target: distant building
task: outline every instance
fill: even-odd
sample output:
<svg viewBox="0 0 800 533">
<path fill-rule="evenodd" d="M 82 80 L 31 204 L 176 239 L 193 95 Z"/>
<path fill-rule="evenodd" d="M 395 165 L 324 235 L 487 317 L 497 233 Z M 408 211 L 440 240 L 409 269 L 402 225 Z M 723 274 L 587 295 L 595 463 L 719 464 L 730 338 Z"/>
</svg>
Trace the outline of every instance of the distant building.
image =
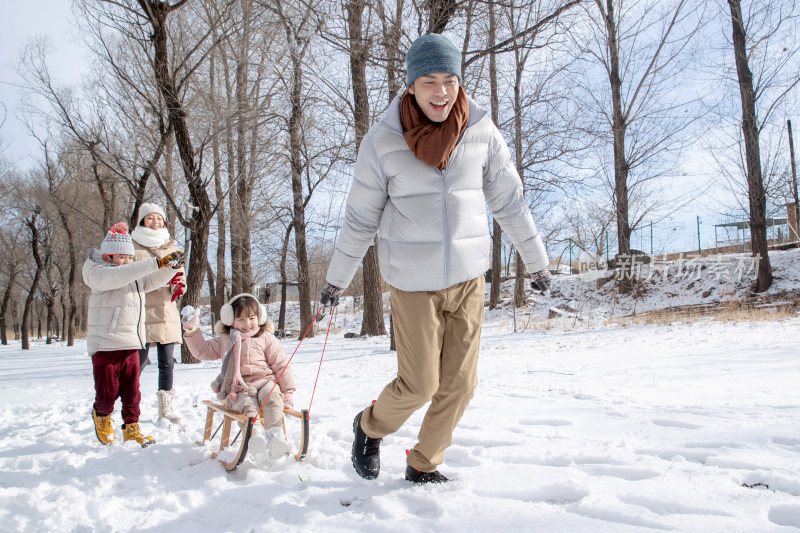
<svg viewBox="0 0 800 533">
<path fill-rule="evenodd" d="M 281 291 L 282 287 L 280 282 L 272 282 L 262 286 L 257 286 L 255 295 L 265 304 L 280 302 L 281 298 Z M 297 282 L 287 282 L 286 291 L 286 297 L 287 301 L 299 301 L 299 291 Z"/>
</svg>

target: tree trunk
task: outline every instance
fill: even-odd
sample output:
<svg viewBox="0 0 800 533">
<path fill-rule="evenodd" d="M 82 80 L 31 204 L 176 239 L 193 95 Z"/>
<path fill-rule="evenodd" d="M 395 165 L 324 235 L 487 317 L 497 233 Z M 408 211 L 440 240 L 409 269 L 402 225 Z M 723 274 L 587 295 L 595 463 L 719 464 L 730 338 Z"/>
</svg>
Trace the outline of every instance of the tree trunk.
<svg viewBox="0 0 800 533">
<path fill-rule="evenodd" d="M 402 61 L 400 44 L 402 36 L 402 20 L 404 0 L 396 0 L 394 17 L 390 18 L 385 9 L 385 5 L 382 0 L 378 0 L 377 5 L 378 13 L 382 24 L 383 36 L 382 45 L 385 57 L 385 67 L 387 76 L 388 102 L 392 101 L 396 95 L 404 89 L 405 81 L 402 75 Z"/>
<path fill-rule="evenodd" d="M 231 240 L 232 264 L 232 274 L 235 281 L 234 294 L 252 291 L 252 274 L 250 266 L 249 250 L 250 232 L 249 228 L 250 214 L 250 194 L 248 184 L 247 162 L 248 146 L 247 138 L 250 112 L 247 87 L 248 82 L 247 71 L 249 63 L 248 46 L 250 39 L 250 16 L 251 0 L 241 0 L 243 18 L 242 31 L 237 44 L 235 81 L 236 117 L 236 170 L 235 181 L 231 190 Z"/>
<path fill-rule="evenodd" d="M 38 208 L 26 222 L 31 234 L 31 250 L 36 266 L 31 286 L 26 298 L 23 310 L 21 329 L 22 334 L 21 347 L 24 351 L 30 349 L 29 336 L 29 325 L 32 308 L 32 304 L 41 274 L 43 263 L 39 253 L 39 232 L 36 223 L 38 215 Z"/>
<path fill-rule="evenodd" d="M 313 337 L 315 332 L 310 328 L 313 318 L 311 310 L 311 292 L 306 237 L 305 209 L 303 187 L 303 171 L 305 167 L 303 160 L 303 144 L 301 130 L 304 114 L 302 98 L 304 80 L 303 73 L 302 53 L 298 49 L 297 43 L 291 43 L 290 47 L 291 63 L 291 75 L 290 98 L 291 108 L 289 120 L 289 155 L 291 171 L 291 181 L 293 201 L 293 220 L 298 276 L 298 284 L 300 319 L 300 330 L 304 332 L 309 329 L 308 336 Z"/>
<path fill-rule="evenodd" d="M 170 197 L 175 198 L 175 193 L 174 158 L 175 141 L 173 132 L 170 130 L 167 135 L 165 140 L 163 152 L 164 164 L 164 177 L 163 181 Z M 171 236 L 175 237 L 177 226 L 177 213 L 169 201 L 165 207 L 166 221 L 166 226 Z"/>
<path fill-rule="evenodd" d="M 287 226 L 283 241 L 281 257 L 279 267 L 281 283 L 281 294 L 278 327 L 279 330 L 286 330 L 286 309 L 287 287 L 288 282 L 286 268 L 289 244 L 290 239 L 293 228 L 293 224 L 291 223 Z"/>
<path fill-rule="evenodd" d="M 51 297 L 47 299 L 47 308 L 45 333 L 46 337 L 46 344 L 52 344 L 51 325 L 52 323 L 57 329 L 57 322 L 55 319 L 55 313 L 54 309 L 55 305 L 55 298 Z"/>
<path fill-rule="evenodd" d="M 369 57 L 369 49 L 363 33 L 362 19 L 365 6 L 364 0 L 350 0 L 347 4 L 351 81 L 353 86 L 353 102 L 356 148 L 358 152 L 362 140 L 368 131 L 370 114 L 366 73 L 366 68 Z M 361 330 L 360 335 L 384 335 L 386 331 L 383 315 L 381 277 L 377 247 L 377 240 L 372 244 L 362 260 L 364 288 L 364 305 Z"/>
<path fill-rule="evenodd" d="M 216 277 L 210 263 L 208 261 L 206 271 L 206 280 L 209 292 L 209 299 L 211 307 L 212 319 L 212 331 L 215 324 L 215 320 L 218 315 L 218 311 L 214 312 L 214 304 L 218 299 L 216 292 Z"/>
<path fill-rule="evenodd" d="M 519 171 L 520 178 L 523 186 L 522 190 L 524 198 L 525 192 L 525 179 L 522 171 L 523 165 L 523 143 L 522 120 L 522 88 L 524 69 L 524 62 L 518 58 L 515 76 L 514 93 L 514 129 L 515 161 L 516 167 Z M 515 253 L 515 279 L 514 304 L 516 308 L 524 307 L 526 300 L 527 289 L 525 281 L 525 265 L 519 253 Z"/>
<path fill-rule="evenodd" d="M 614 170 L 614 204 L 616 213 L 618 240 L 618 258 L 630 258 L 630 239 L 628 177 L 629 167 L 625 153 L 625 145 L 627 124 L 623 114 L 622 91 L 622 81 L 620 75 L 620 63 L 617 21 L 614 12 L 613 0 L 606 0 L 607 11 L 602 14 L 607 32 L 607 48 L 609 56 L 609 69 L 608 73 L 611 91 L 612 103 L 612 126 Z M 619 287 L 621 292 L 628 292 L 633 288 L 632 271 L 629 261 L 623 260 L 618 262 L 621 277 Z"/>
<path fill-rule="evenodd" d="M 740 0 L 728 0 L 731 14 L 733 44 L 741 98 L 742 114 L 742 128 L 744 140 L 749 204 L 750 210 L 750 229 L 753 255 L 756 259 L 757 275 L 755 285 L 755 292 L 763 292 L 769 289 L 772 283 L 771 267 L 768 252 L 768 243 L 766 229 L 766 199 L 760 159 L 759 134 L 755 108 L 756 97 L 753 85 L 753 76 L 749 67 L 746 46 L 746 36 Z"/>
<path fill-rule="evenodd" d="M 789 145 L 790 165 L 793 185 L 792 189 L 794 202 L 795 218 L 795 231 L 794 240 L 800 240 L 797 230 L 800 224 L 800 192 L 798 191 L 797 174 L 794 147 L 792 126 L 790 120 L 787 120 L 787 126 Z"/>
<path fill-rule="evenodd" d="M 250 121 L 249 171 L 244 198 L 244 203 L 246 207 L 247 224 L 243 242 L 243 262 L 246 269 L 243 277 L 248 285 L 247 292 L 253 292 L 255 281 L 253 275 L 252 261 L 251 230 L 251 226 L 253 219 L 253 201 L 254 181 L 258 179 L 258 170 L 257 166 L 260 152 L 259 124 L 256 118 L 258 111 L 254 111 L 253 116 Z"/>
<path fill-rule="evenodd" d="M 91 167 L 93 176 L 100 195 L 102 200 L 103 210 L 103 230 L 108 231 L 113 224 L 114 216 L 113 187 L 109 191 L 109 186 L 101 175 L 100 170 L 100 164 L 99 157 L 96 153 L 96 148 L 100 141 L 94 141 L 89 144 L 88 148 L 92 161 Z"/>
<path fill-rule="evenodd" d="M 11 310 L 13 321 L 13 329 L 15 337 L 15 340 L 20 340 L 21 336 L 21 325 L 19 319 L 17 307 L 18 305 L 16 301 L 12 301 L 12 305 Z"/>
<path fill-rule="evenodd" d="M 138 179 L 131 178 L 130 183 L 133 193 L 133 197 L 134 201 L 132 211 L 129 220 L 129 228 L 131 232 L 138 223 L 138 210 L 143 203 L 148 181 L 154 169 L 160 160 L 165 151 L 168 141 L 171 137 L 171 128 L 168 127 L 164 128 L 162 123 L 161 128 L 161 136 L 155 152 L 151 160 L 147 163 Z M 174 221 L 168 216 L 164 223 L 171 223 L 173 228 L 169 233 L 174 236 Z M 168 171 L 170 175 L 168 179 L 165 179 L 165 186 L 171 183 L 171 168 Z M 171 156 L 170 154 L 169 163 L 171 167 Z"/>
<path fill-rule="evenodd" d="M 67 305 L 65 293 L 63 290 L 60 298 L 62 317 L 61 326 L 61 330 L 59 335 L 62 341 L 67 334 L 67 322 L 68 318 Z"/>
<path fill-rule="evenodd" d="M 181 3 L 171 5 L 154 0 L 138 0 L 143 9 L 143 14 L 150 22 L 153 29 L 151 39 L 154 49 L 153 68 L 158 87 L 169 114 L 169 120 L 174 130 L 176 142 L 183 172 L 192 202 L 191 222 L 188 229 L 191 233 L 189 262 L 187 270 L 187 289 L 183 299 L 184 304 L 197 306 L 207 264 L 207 247 L 210 224 L 211 207 L 209 198 L 199 174 L 201 169 L 195 164 L 195 156 L 191 137 L 186 120 L 187 114 L 169 70 L 168 43 L 166 20 L 171 10 L 187 4 Z M 187 363 L 197 362 L 182 344 L 182 362 Z"/>
<path fill-rule="evenodd" d="M 16 268 L 12 268 L 9 274 L 8 282 L 3 295 L 2 303 L 0 303 L 0 342 L 4 345 L 8 345 L 7 326 L 6 318 L 9 308 L 9 304 L 13 287 L 16 280 L 17 272 Z"/>
<path fill-rule="evenodd" d="M 216 273 L 214 291 L 210 290 L 211 298 L 211 308 L 212 316 L 218 318 L 220 310 L 225 301 L 226 277 L 226 252 L 227 244 L 226 231 L 227 225 L 221 171 L 221 160 L 220 145 L 218 136 L 214 135 L 211 140 L 213 161 L 214 160 L 213 170 L 216 207 L 217 235 L 216 262 Z M 210 62 L 209 76 L 210 96 L 214 110 L 218 111 L 218 105 L 216 97 L 216 54 L 212 52 Z"/>
<path fill-rule="evenodd" d="M 237 194 L 237 157 L 235 145 L 235 127 L 233 114 L 228 109 L 236 97 L 236 87 L 237 73 L 235 72 L 232 80 L 229 72 L 227 54 L 223 46 L 222 51 L 222 68 L 224 75 L 226 92 L 225 121 L 225 140 L 227 156 L 228 198 L 228 223 L 230 234 L 230 246 L 231 268 L 230 282 L 232 295 L 242 293 L 241 267 L 241 250 L 237 237 L 240 233 L 240 200 Z"/>
<path fill-rule="evenodd" d="M 391 308 L 390 311 L 390 351 L 396 351 L 396 346 L 395 337 L 393 331 L 393 320 L 391 312 Z M 390 301 L 390 309 L 391 307 L 391 299 Z"/>
<path fill-rule="evenodd" d="M 248 131 L 252 131 L 253 137 L 258 132 L 251 128 L 247 128 L 246 120 L 242 119 L 239 125 L 237 135 L 237 154 L 238 168 L 237 195 L 239 199 L 238 206 L 240 210 L 239 231 L 237 235 L 239 252 L 241 292 L 253 293 L 253 281 L 251 261 L 251 243 L 250 224 L 252 219 L 251 208 L 252 191 L 249 185 L 249 174 L 247 170 L 250 165 L 246 158 L 249 151 L 248 138 Z M 246 100 L 246 90 L 241 97 Z"/>
<path fill-rule="evenodd" d="M 64 211 L 59 206 L 58 210 L 63 229 L 66 233 L 68 250 L 69 266 L 67 282 L 67 291 L 62 296 L 66 295 L 68 303 L 65 307 L 66 311 L 64 318 L 66 334 L 67 334 L 67 346 L 74 346 L 75 332 L 75 322 L 77 309 L 76 296 L 76 281 L 77 265 L 76 248 L 72 231 L 69 225 L 67 217 Z"/>
<path fill-rule="evenodd" d="M 492 244 L 492 271 L 489 304 L 490 309 L 496 308 L 500 302 L 500 292 L 502 269 L 502 229 L 497 221 L 493 219 Z M 496 60 L 496 55 L 493 51 L 489 56 L 490 105 L 491 118 L 494 124 L 498 124 L 499 110 L 499 103 Z M 489 30 L 488 43 L 491 48 L 496 42 L 496 30 L 495 7 L 493 0 L 488 1 Z"/>
<path fill-rule="evenodd" d="M 391 21 L 385 11 L 383 2 L 379 0 L 378 5 L 379 15 L 382 22 L 384 39 L 383 46 L 386 58 L 386 66 L 388 93 L 388 102 L 391 103 L 398 93 L 404 89 L 405 81 L 402 77 L 402 59 L 400 55 L 400 44 L 402 36 L 402 17 L 404 4 L 403 0 L 396 0 L 394 17 Z M 392 318 L 390 313 L 389 333 L 390 341 L 390 350 L 395 351 L 396 347 Z"/>
<path fill-rule="evenodd" d="M 455 13 L 457 6 L 457 0 L 428 0 L 428 5 L 430 10 L 428 28 L 429 33 L 442 33 L 446 28 Z"/>
<path fill-rule="evenodd" d="M 364 306 L 361 331 L 359 335 L 386 335 L 386 330 L 383 309 L 381 273 L 378 264 L 377 238 L 375 238 L 374 244 L 370 246 L 365 256 L 363 263 Z"/>
</svg>

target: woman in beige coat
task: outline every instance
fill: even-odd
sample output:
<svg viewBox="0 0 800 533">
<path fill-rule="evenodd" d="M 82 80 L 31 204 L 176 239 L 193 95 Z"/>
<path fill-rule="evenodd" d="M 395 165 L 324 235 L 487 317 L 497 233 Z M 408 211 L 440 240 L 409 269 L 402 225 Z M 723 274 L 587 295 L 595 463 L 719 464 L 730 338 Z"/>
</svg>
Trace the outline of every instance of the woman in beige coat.
<svg viewBox="0 0 800 533">
<path fill-rule="evenodd" d="M 140 369 L 143 369 L 147 361 L 150 346 L 156 343 L 159 376 L 158 381 L 158 419 L 165 418 L 174 423 L 179 423 L 180 419 L 173 411 L 172 402 L 174 393 L 173 386 L 174 350 L 175 344 L 182 344 L 179 312 L 175 300 L 182 295 L 185 285 L 182 268 L 166 287 L 148 293 L 146 297 L 146 347 L 139 351 Z M 166 219 L 164 212 L 157 204 L 145 203 L 139 208 L 137 225 L 131 234 L 134 244 L 136 261 L 152 258 L 161 258 L 179 249 L 175 240 L 171 238 L 165 225 Z"/>
</svg>

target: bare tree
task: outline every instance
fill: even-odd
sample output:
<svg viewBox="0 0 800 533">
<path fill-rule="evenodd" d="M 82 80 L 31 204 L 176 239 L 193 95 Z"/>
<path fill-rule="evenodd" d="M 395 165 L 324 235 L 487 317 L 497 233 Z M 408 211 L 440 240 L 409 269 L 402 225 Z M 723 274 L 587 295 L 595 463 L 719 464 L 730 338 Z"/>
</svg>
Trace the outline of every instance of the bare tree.
<svg viewBox="0 0 800 533">
<path fill-rule="evenodd" d="M 17 280 L 21 267 L 20 249 L 21 227 L 10 224 L 4 226 L 0 233 L 0 245 L 6 252 L 0 256 L 0 265 L 1 271 L 4 277 L 3 282 L 3 294 L 0 303 L 0 341 L 4 345 L 8 345 L 7 329 L 9 325 L 7 318 L 10 309 L 9 305 L 12 299 L 12 294 L 16 286 Z"/>
<path fill-rule="evenodd" d="M 570 107 L 562 90 L 566 65 L 569 61 L 559 48 L 565 48 L 568 28 L 574 23 L 574 17 L 566 17 L 575 3 L 562 0 L 550 2 L 531 2 L 508 6 L 505 10 L 513 40 L 509 46 L 513 49 L 514 66 L 511 130 L 516 167 L 524 184 L 524 192 L 535 214 L 545 213 L 546 195 L 556 189 L 564 190 L 571 180 L 553 167 L 568 166 L 569 159 L 584 150 L 590 141 L 573 125 L 579 121 L 567 111 Z M 515 280 L 514 301 L 515 307 L 525 306 L 527 291 L 524 263 L 520 255 L 515 253 Z M 538 223 L 539 232 L 545 231 L 545 224 Z"/>
<path fill-rule="evenodd" d="M 369 44 L 370 38 L 365 32 L 363 21 L 366 4 L 365 0 L 349 0 L 346 5 L 351 79 L 353 91 L 353 115 L 355 127 L 355 147 L 356 153 L 370 126 L 370 113 L 366 69 L 370 55 Z M 377 239 L 374 239 L 373 245 L 369 247 L 363 259 L 364 308 L 360 335 L 382 335 L 386 333 L 383 313 L 382 286 L 377 247 Z"/>
<path fill-rule="evenodd" d="M 187 89 L 195 73 L 204 62 L 221 37 L 215 31 L 225 20 L 230 2 L 221 5 L 218 14 L 187 9 L 190 4 L 185 0 L 166 2 L 154 0 L 104 0 L 97 5 L 85 5 L 84 9 L 102 25 L 124 36 L 137 46 L 142 60 L 150 65 L 150 76 L 166 111 L 166 123 L 173 132 L 183 175 L 191 201 L 188 215 L 184 216 L 175 198 L 171 196 L 160 174 L 153 170 L 159 185 L 179 220 L 189 231 L 190 252 L 187 273 L 187 289 L 182 302 L 197 306 L 202 283 L 207 269 L 208 238 L 213 210 L 202 174 L 202 151 L 195 151 L 193 136 L 189 127 L 189 114 L 185 103 Z M 195 361 L 185 349 L 182 356 L 184 362 Z"/>
<path fill-rule="evenodd" d="M 385 0 L 376 0 L 376 8 L 381 24 L 381 43 L 383 51 L 388 91 L 388 104 L 404 88 L 405 81 L 402 75 L 402 65 L 403 61 L 400 47 L 402 36 L 402 24 L 403 20 L 404 0 L 395 0 L 395 9 L 393 13 L 387 12 Z"/>
<path fill-rule="evenodd" d="M 64 327 L 67 338 L 67 346 L 74 346 L 75 334 L 75 327 L 77 308 L 77 286 L 78 256 L 79 251 L 72 226 L 75 222 L 73 217 L 69 216 L 68 206 L 74 205 L 75 198 L 66 199 L 61 188 L 62 183 L 66 181 L 63 175 L 59 176 L 59 172 L 55 162 L 50 159 L 46 145 L 44 145 L 43 173 L 47 183 L 48 198 L 51 204 L 50 208 L 54 210 L 60 222 L 59 228 L 63 232 L 66 239 L 66 248 L 65 252 L 67 264 L 66 271 L 67 288 L 62 295 L 62 299 L 65 303 Z M 55 303 L 55 294 L 53 294 L 52 303 Z"/>
<path fill-rule="evenodd" d="M 209 263 L 208 283 L 212 316 L 219 317 L 220 310 L 226 300 L 225 290 L 227 285 L 226 251 L 227 247 L 227 220 L 224 201 L 225 193 L 223 186 L 222 167 L 223 163 L 219 135 L 215 135 L 211 137 L 212 157 L 212 171 L 214 182 L 215 199 L 217 204 L 216 219 L 217 235 L 215 272 Z M 209 97 L 212 115 L 216 125 L 221 123 L 225 120 L 221 116 L 221 106 L 218 102 L 217 91 L 217 74 L 219 70 L 224 70 L 225 66 L 219 66 L 219 50 L 212 50 L 209 61 Z"/>
<path fill-rule="evenodd" d="M 45 312 L 45 334 L 46 344 L 52 344 L 52 333 L 58 334 L 58 323 L 55 310 L 56 304 L 60 291 L 54 258 L 54 243 L 51 238 L 47 240 L 48 245 L 44 260 L 45 283 L 40 283 L 39 293 L 43 301 Z"/>
<path fill-rule="evenodd" d="M 305 94 L 306 55 L 314 37 L 320 30 L 323 23 L 315 3 L 300 5 L 293 5 L 281 0 L 271 0 L 270 6 L 277 16 L 285 34 L 289 63 L 283 78 L 289 101 L 287 153 L 291 175 L 291 183 L 293 214 L 292 224 L 295 237 L 295 252 L 297 260 L 300 315 L 300 329 L 305 332 L 312 323 L 311 303 L 312 297 L 309 274 L 309 263 L 307 247 L 306 197 L 306 187 L 309 198 L 315 185 L 310 182 L 305 186 L 309 162 L 304 153 L 303 125 L 306 118 L 305 113 L 307 104 Z"/>
<path fill-rule="evenodd" d="M 23 311 L 21 327 L 21 347 L 24 351 L 30 349 L 29 334 L 32 306 L 44 266 L 40 251 L 40 229 L 37 225 L 37 220 L 41 212 L 40 208 L 37 204 L 31 210 L 28 217 L 25 220 L 25 225 L 30 233 L 30 238 L 29 243 L 31 254 L 35 264 L 32 280 L 25 301 Z"/>
<path fill-rule="evenodd" d="M 162 156 L 172 132 L 171 126 L 163 124 L 161 113 L 157 115 L 158 133 L 154 136 L 147 130 L 141 137 L 147 145 L 151 137 L 156 139 L 150 154 L 141 158 L 142 143 L 133 139 L 133 156 L 127 156 L 122 145 L 124 141 L 102 109 L 107 106 L 116 110 L 115 119 L 123 131 L 136 130 L 141 122 L 149 122 L 148 118 L 132 117 L 143 102 L 146 109 L 158 110 L 160 104 L 157 97 L 149 100 L 141 98 L 144 93 L 134 91 L 134 96 L 140 98 L 132 103 L 121 100 L 118 96 L 132 87 L 139 89 L 139 83 L 126 76 L 113 77 L 117 84 L 100 74 L 87 95 L 88 105 L 82 106 L 73 89 L 58 87 L 51 76 L 47 62 L 47 42 L 36 40 L 26 45 L 18 71 L 26 82 L 27 100 L 26 115 L 44 120 L 46 130 L 54 129 L 65 137 L 64 142 L 70 142 L 86 151 L 90 157 L 91 175 L 102 199 L 103 220 L 97 224 L 105 230 L 116 220 L 120 204 L 117 192 L 120 184 L 129 190 L 133 199 L 129 224 L 133 228 L 138 207 L 143 203 L 149 179 Z M 102 59 L 115 68 L 120 60 L 109 46 L 102 46 Z M 28 126 L 33 135 L 39 139 L 32 126 Z"/>
<path fill-rule="evenodd" d="M 458 7 L 458 2 L 455 0 L 426 0 L 422 4 L 423 10 L 428 11 L 428 16 L 427 33 L 442 33 L 446 28 L 453 18 Z"/>
<path fill-rule="evenodd" d="M 758 258 L 755 291 L 760 292 L 766 291 L 772 285 L 772 278 L 766 229 L 767 194 L 763 173 L 760 135 L 774 112 L 783 100 L 800 82 L 795 59 L 798 53 L 795 33 L 797 26 L 796 6 L 794 2 L 769 1 L 752 5 L 745 18 L 740 0 L 728 0 L 732 29 L 732 41 L 741 105 L 741 126 L 744 148 L 744 163 L 749 209 L 749 221 L 753 256 Z M 751 67 L 751 61 L 759 68 L 756 77 Z"/>
<path fill-rule="evenodd" d="M 238 14 L 240 18 L 236 29 L 225 41 L 221 49 L 222 66 L 229 112 L 225 116 L 225 131 L 229 190 L 229 212 L 231 263 L 231 281 L 233 293 L 251 292 L 254 282 L 251 243 L 251 228 L 257 209 L 254 205 L 254 195 L 258 186 L 267 186 L 265 178 L 276 158 L 270 145 L 274 140 L 271 132 L 273 119 L 270 106 L 276 93 L 277 78 L 270 75 L 274 43 L 279 40 L 279 28 L 264 5 L 248 0 L 239 0 Z"/>
<path fill-rule="evenodd" d="M 541 173 L 538 165 L 556 159 L 568 151 L 565 146 L 556 147 L 559 137 L 565 137 L 563 129 L 543 132 L 552 127 L 541 110 L 556 107 L 559 98 L 543 89 L 554 81 L 555 73 L 542 74 L 540 80 L 527 79 L 526 64 L 532 50 L 552 47 L 559 41 L 552 36 L 564 32 L 561 20 L 568 11 L 579 4 L 580 0 L 556 0 L 548 2 L 497 3 L 493 0 L 487 0 L 485 12 L 475 9 L 485 2 L 473 2 L 465 7 L 467 13 L 466 32 L 462 49 L 463 60 L 462 79 L 469 69 L 482 70 L 484 61 L 488 58 L 488 85 L 490 114 L 494 122 L 514 140 L 515 161 L 526 191 L 533 188 L 536 198 L 545 192 L 542 187 L 536 185 L 547 181 L 533 177 Z M 504 239 L 499 223 L 492 221 L 492 275 L 489 304 L 492 309 L 499 304 Z M 505 74 L 500 65 L 508 63 L 508 56 L 512 57 L 514 97 L 510 104 L 510 119 L 504 121 L 500 87 Z M 516 262 L 515 306 L 523 306 L 525 299 L 524 265 L 518 256 Z M 479 35 L 473 35 L 473 28 L 487 23 L 486 40 L 481 42 Z M 524 107 L 535 107 L 529 124 L 523 125 Z M 541 154 L 531 155 L 534 146 L 547 145 L 546 149 L 540 147 Z M 523 85 L 532 95 L 524 103 Z M 526 170 L 531 175 L 526 183 L 524 174 Z M 554 102 L 542 101 L 543 94 Z M 547 109 L 547 118 L 554 113 Z"/>
<path fill-rule="evenodd" d="M 490 112 L 493 123 L 498 124 L 499 120 L 499 106 L 497 60 L 496 52 L 492 48 L 496 45 L 497 35 L 496 9 L 494 0 L 488 0 L 488 48 L 493 50 L 489 55 Z M 501 277 L 502 229 L 497 220 L 493 219 L 492 226 L 492 274 L 490 291 L 489 308 L 494 310 L 499 304 Z"/>
<path fill-rule="evenodd" d="M 792 194 L 794 204 L 795 218 L 795 240 L 800 240 L 800 236 L 797 232 L 798 223 L 800 223 L 800 191 L 798 191 L 797 172 L 796 167 L 792 125 L 791 124 L 791 120 L 787 120 L 787 127 L 791 175 L 791 179 L 789 182 L 789 188 Z"/>
<path fill-rule="evenodd" d="M 582 32 L 576 32 L 574 41 L 583 56 L 591 58 L 604 69 L 608 82 L 608 97 L 593 90 L 586 91 L 609 128 L 613 163 L 613 177 L 610 181 L 617 218 L 618 254 L 626 258 L 631 254 L 630 240 L 632 229 L 641 218 L 631 221 L 631 196 L 633 188 L 644 188 L 646 183 L 659 176 L 656 160 L 681 146 L 676 134 L 687 127 L 687 120 L 670 119 L 683 104 L 667 94 L 666 85 L 688 58 L 687 49 L 702 20 L 700 9 L 688 0 L 675 0 L 668 2 L 646 0 L 627 3 L 617 0 L 594 0 L 594 9 L 586 8 L 593 36 L 586 41 Z M 632 289 L 632 275 L 627 271 L 620 282 L 620 290 L 625 291 Z"/>
<path fill-rule="evenodd" d="M 383 38 L 381 43 L 385 60 L 386 81 L 388 90 L 387 105 L 404 89 L 405 81 L 402 75 L 402 58 L 400 46 L 403 33 L 402 29 L 404 5 L 404 0 L 395 0 L 395 9 L 393 13 L 389 13 L 383 0 L 377 0 L 377 10 L 381 25 Z M 390 312 L 389 334 L 390 338 L 390 350 L 396 350 L 396 345 L 393 327 L 393 320 Z"/>
<path fill-rule="evenodd" d="M 766 197 L 763 182 L 760 156 L 758 128 L 756 114 L 756 100 L 752 72 L 749 67 L 747 55 L 745 29 L 740 0 L 728 0 L 732 23 L 733 45 L 739 82 L 742 111 L 742 126 L 745 147 L 750 221 L 750 229 L 753 255 L 760 257 L 755 286 L 756 293 L 765 291 L 772 285 L 772 279 L 766 231 Z"/>
</svg>

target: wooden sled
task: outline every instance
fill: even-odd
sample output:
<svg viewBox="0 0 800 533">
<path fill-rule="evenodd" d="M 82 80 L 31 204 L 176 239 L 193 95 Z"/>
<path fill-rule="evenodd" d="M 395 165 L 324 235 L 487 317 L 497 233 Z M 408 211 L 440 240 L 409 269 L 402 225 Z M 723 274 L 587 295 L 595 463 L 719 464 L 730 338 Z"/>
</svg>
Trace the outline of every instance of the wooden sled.
<svg viewBox="0 0 800 533">
<path fill-rule="evenodd" d="M 233 411 L 221 405 L 208 400 L 202 401 L 208 408 L 204 433 L 203 441 L 197 441 L 198 445 L 204 446 L 214 438 L 220 427 L 212 433 L 213 420 L 215 412 L 223 414 L 223 420 L 221 424 L 222 431 L 220 445 L 217 451 L 212 453 L 212 458 L 216 459 L 223 450 L 233 444 L 241 437 L 238 452 L 230 462 L 219 459 L 227 471 L 236 470 L 246 457 L 249 439 L 251 435 L 253 418 Z M 301 443 L 298 451 L 294 456 L 297 461 L 302 461 L 308 452 L 310 419 L 308 410 L 297 411 L 289 409 L 284 409 L 284 414 L 299 418 L 301 422 Z M 230 443 L 230 433 L 233 422 L 239 422 L 244 424 L 244 428 Z M 286 430 L 284 420 L 284 435 Z"/>
</svg>

